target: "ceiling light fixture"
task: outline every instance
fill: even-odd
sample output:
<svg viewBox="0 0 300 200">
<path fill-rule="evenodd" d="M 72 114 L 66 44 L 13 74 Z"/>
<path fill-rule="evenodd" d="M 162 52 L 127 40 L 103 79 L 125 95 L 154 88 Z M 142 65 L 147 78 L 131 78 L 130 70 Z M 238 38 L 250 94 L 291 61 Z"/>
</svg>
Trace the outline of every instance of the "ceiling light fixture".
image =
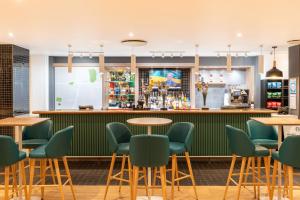
<svg viewBox="0 0 300 200">
<path fill-rule="evenodd" d="M 14 37 L 14 34 L 11 32 L 10 33 L 9 31 L 8 36 L 12 38 Z"/>
<path fill-rule="evenodd" d="M 128 36 L 130 37 L 134 37 L 134 33 L 133 32 L 129 32 Z"/>
<path fill-rule="evenodd" d="M 99 71 L 100 75 L 103 75 L 105 71 L 105 64 L 104 49 L 103 51 L 104 47 L 102 44 L 100 45 L 101 51 L 102 52 L 104 53 L 100 53 L 99 56 Z"/>
<path fill-rule="evenodd" d="M 235 35 L 240 38 L 244 35 L 243 34 L 239 32 L 240 33 L 238 33 Z"/>
<path fill-rule="evenodd" d="M 276 56 L 275 54 L 277 46 L 273 46 L 272 49 L 273 47 L 273 54 L 274 58 L 273 61 L 273 65 L 272 70 L 271 68 L 268 72 L 267 70 L 266 77 L 271 78 L 282 78 L 283 76 L 283 74 L 281 70 L 277 69 L 276 64 Z"/>
<path fill-rule="evenodd" d="M 200 65 L 199 52 L 198 54 L 199 50 L 199 46 L 197 43 L 195 46 L 195 54 L 194 63 L 194 67 L 197 69 Z"/>
</svg>

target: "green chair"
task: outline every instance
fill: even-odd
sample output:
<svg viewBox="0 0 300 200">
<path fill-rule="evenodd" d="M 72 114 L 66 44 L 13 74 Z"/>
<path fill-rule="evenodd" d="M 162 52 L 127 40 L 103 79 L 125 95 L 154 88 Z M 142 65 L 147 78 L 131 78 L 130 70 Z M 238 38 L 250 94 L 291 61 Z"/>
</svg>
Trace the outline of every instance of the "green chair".
<svg viewBox="0 0 300 200">
<path fill-rule="evenodd" d="M 24 128 L 23 133 L 23 140 L 22 147 L 25 149 L 33 149 L 38 147 L 42 145 L 44 145 L 48 143 L 53 134 L 53 123 L 51 120 L 47 120 L 47 121 L 37 124 L 33 126 L 29 126 Z"/>
<path fill-rule="evenodd" d="M 128 157 L 128 166 L 129 180 L 131 177 L 131 172 L 130 174 L 131 166 L 131 165 L 129 157 L 129 150 L 130 140 L 132 136 L 132 134 L 128 127 L 125 124 L 117 122 L 111 122 L 106 125 L 106 131 L 107 129 L 106 135 L 108 142 L 110 151 L 113 153 L 109 171 L 104 198 L 104 200 L 106 199 L 110 183 L 113 180 L 118 180 L 119 182 L 119 191 L 121 191 L 121 186 L 123 181 L 128 183 L 131 181 L 123 178 L 124 174 L 124 171 L 126 160 Z M 121 171 L 113 175 L 113 171 L 117 155 L 122 155 L 122 158 Z"/>
<path fill-rule="evenodd" d="M 289 186 L 289 199 L 292 200 L 294 199 L 293 194 L 293 184 L 294 168 L 300 168 L 300 158 L 299 154 L 300 150 L 300 136 L 288 136 L 283 142 L 279 150 L 280 151 L 274 152 L 272 153 L 272 157 L 274 160 L 274 166 L 273 170 L 272 183 L 271 198 L 273 198 L 274 189 L 276 181 L 276 178 L 278 170 L 278 162 L 282 163 L 284 166 L 284 170 L 285 168 L 288 172 L 288 179 L 289 181 L 285 183 L 285 187 Z"/>
<path fill-rule="evenodd" d="M 178 185 L 179 188 L 179 181 L 184 179 L 189 178 L 191 179 L 196 199 L 198 199 L 198 198 L 195 181 L 189 155 L 189 151 L 191 150 L 192 140 L 192 135 L 194 128 L 194 124 L 193 124 L 189 122 L 180 122 L 172 125 L 169 129 L 166 135 L 168 136 L 170 143 L 169 147 L 170 153 L 172 157 L 172 167 L 171 171 L 172 175 L 171 186 L 171 199 L 175 198 L 174 197 L 174 185 L 176 181 Z M 178 166 L 177 159 L 177 155 L 180 154 L 184 154 L 185 156 L 189 172 L 189 174 L 179 171 Z M 181 177 L 178 175 L 182 175 Z M 176 174 L 176 179 L 175 177 Z"/>
<path fill-rule="evenodd" d="M 61 199 L 64 200 L 63 185 L 68 183 L 70 185 L 73 197 L 74 200 L 76 199 L 74 190 L 71 177 L 69 168 L 66 156 L 68 155 L 71 149 L 71 144 L 73 135 L 73 131 L 74 127 L 70 126 L 66 128 L 55 133 L 54 135 L 47 144 L 39 147 L 31 151 L 29 155 L 30 161 L 30 173 L 29 196 L 29 200 L 32 193 L 33 182 L 35 169 L 35 161 L 40 159 L 41 165 L 41 170 L 40 168 L 41 174 L 40 178 L 41 180 L 41 198 L 44 199 L 45 175 L 46 177 L 46 161 L 50 159 L 55 162 L 54 163 L 56 174 L 58 185 L 53 184 L 58 187 L 61 194 Z M 58 161 L 58 159 L 62 159 L 65 168 L 67 180 L 64 184 L 62 184 L 61 176 Z"/>
<path fill-rule="evenodd" d="M 130 146 L 130 160 L 133 167 L 133 175 L 131 185 L 132 198 L 131 199 L 135 200 L 137 195 L 137 188 L 139 177 L 139 168 L 142 167 L 144 172 L 146 168 L 155 168 L 160 167 L 160 174 L 162 189 L 163 200 L 167 200 L 166 189 L 166 165 L 168 164 L 169 154 L 169 140 L 167 136 L 157 135 L 139 135 L 131 137 Z M 144 182 L 147 182 L 146 178 Z"/>
<path fill-rule="evenodd" d="M 233 127 L 229 125 L 226 125 L 226 133 L 228 140 L 230 149 L 232 153 L 232 160 L 227 181 L 224 195 L 223 199 L 225 200 L 227 195 L 228 187 L 231 181 L 236 182 L 232 179 L 233 173 L 236 160 L 238 156 L 242 157 L 242 162 L 240 171 L 239 176 L 238 189 L 236 199 L 238 200 L 240 197 L 241 185 L 247 185 L 243 182 L 244 176 L 244 172 L 246 164 L 247 159 L 250 158 L 252 159 L 252 184 L 250 184 L 254 186 L 255 199 L 256 197 L 256 186 L 258 186 L 258 199 L 260 195 L 260 185 L 262 185 L 261 180 L 261 158 L 264 159 L 266 178 L 268 189 L 269 195 L 270 193 L 269 178 L 270 174 L 269 161 L 270 157 L 269 156 L 269 151 L 267 148 L 257 145 L 255 145 L 244 131 Z M 255 160 L 257 157 L 257 178 L 255 172 Z M 258 183 L 255 181 L 258 179 Z"/>
<path fill-rule="evenodd" d="M 259 145 L 265 147 L 269 149 L 277 149 L 278 145 L 278 136 L 277 132 L 273 126 L 268 126 L 254 120 L 248 120 L 247 123 L 248 132 L 251 140 L 255 143 L 253 144 Z"/>
<path fill-rule="evenodd" d="M 0 160 L 0 168 L 4 168 L 4 200 L 6 200 L 10 199 L 9 196 L 9 187 L 10 174 L 13 174 L 14 184 L 15 185 L 16 180 L 15 171 L 10 172 L 11 167 L 12 169 L 18 167 L 16 166 L 20 161 L 21 167 L 22 183 L 25 195 L 26 200 L 28 199 L 25 170 L 24 165 L 24 160 L 26 157 L 26 153 L 18 150 L 18 147 L 11 137 L 7 136 L 0 136 L 0 153 L 1 151 Z M 14 186 L 14 189 L 17 190 L 17 187 Z"/>
</svg>

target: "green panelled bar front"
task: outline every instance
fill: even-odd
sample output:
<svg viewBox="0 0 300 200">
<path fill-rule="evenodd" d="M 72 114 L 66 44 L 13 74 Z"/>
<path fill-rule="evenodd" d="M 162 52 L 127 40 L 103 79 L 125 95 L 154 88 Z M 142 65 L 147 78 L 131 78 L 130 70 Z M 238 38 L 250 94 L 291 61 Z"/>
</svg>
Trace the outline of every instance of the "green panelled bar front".
<svg viewBox="0 0 300 200">
<path fill-rule="evenodd" d="M 230 155 L 228 144 L 225 132 L 225 125 L 231 125 L 242 129 L 246 131 L 246 121 L 252 117 L 270 117 L 271 113 L 228 113 L 197 113 L 187 114 L 189 113 L 175 114 L 166 112 L 162 113 L 121 113 L 93 114 L 71 114 L 73 113 L 63 114 L 39 113 L 41 117 L 47 117 L 53 120 L 54 124 L 54 132 L 73 124 L 75 128 L 72 147 L 71 156 L 111 156 L 106 138 L 106 131 L 105 127 L 108 122 L 121 122 L 127 124 L 126 121 L 131 118 L 144 117 L 155 117 L 168 118 L 173 120 L 173 122 L 194 122 L 195 128 L 193 135 L 193 141 L 191 153 L 191 156 L 226 156 Z M 170 126 L 162 126 L 158 127 L 152 127 L 152 134 L 165 134 Z M 146 127 L 129 126 L 134 134 L 146 134 Z"/>
</svg>

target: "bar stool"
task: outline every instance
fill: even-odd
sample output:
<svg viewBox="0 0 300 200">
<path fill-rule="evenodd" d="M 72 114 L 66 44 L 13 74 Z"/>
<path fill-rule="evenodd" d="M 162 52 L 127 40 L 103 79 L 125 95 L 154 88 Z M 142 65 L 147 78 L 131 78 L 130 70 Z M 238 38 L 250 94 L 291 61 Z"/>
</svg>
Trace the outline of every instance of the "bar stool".
<svg viewBox="0 0 300 200">
<path fill-rule="evenodd" d="M 74 127 L 70 126 L 66 128 L 57 132 L 50 140 L 47 144 L 39 147 L 31 151 L 29 155 L 30 159 L 30 173 L 29 196 L 29 200 L 32 193 L 33 183 L 35 168 L 35 161 L 40 160 L 42 164 L 40 182 L 41 180 L 41 198 L 44 199 L 44 187 L 49 185 L 45 185 L 45 179 L 46 169 L 45 171 L 46 161 L 49 159 L 54 162 L 58 185 L 53 184 L 58 187 L 61 194 L 61 199 L 64 200 L 63 185 L 69 183 L 74 200 L 76 200 L 75 192 L 74 189 L 66 156 L 67 156 L 71 149 L 71 144 L 73 135 L 73 131 Z M 65 167 L 66 175 L 62 175 L 67 177 L 66 183 L 62 184 L 61 175 L 58 162 L 58 159 L 62 159 Z"/>
<path fill-rule="evenodd" d="M 141 167 L 145 169 L 149 167 L 153 168 L 160 167 L 160 173 L 162 190 L 163 200 L 167 200 L 166 187 L 166 165 L 168 164 L 169 154 L 169 140 L 167 136 L 157 135 L 140 135 L 131 137 L 130 146 L 130 160 L 133 166 L 133 175 L 131 183 L 132 200 L 136 200 L 137 194 L 137 188 L 139 176 L 139 168 Z M 147 180 L 144 181 L 147 182 Z"/>
<path fill-rule="evenodd" d="M 259 145 L 269 149 L 271 156 L 272 150 L 276 150 L 278 147 L 278 135 L 276 129 L 272 126 L 268 126 L 254 120 L 249 120 L 246 122 L 249 136 L 255 145 Z M 246 170 L 245 180 L 247 181 L 248 173 L 253 159 L 249 158 L 248 158 Z M 261 162 L 261 160 L 258 156 L 257 161 L 258 164 L 262 163 Z M 259 187 L 258 186 L 258 196 L 260 192 Z M 253 166 L 254 165 L 255 167 L 255 164 L 251 165 Z M 272 159 L 268 160 L 271 161 L 271 160 Z"/>
<path fill-rule="evenodd" d="M 24 159 L 26 159 L 26 153 L 22 151 L 19 151 L 17 145 L 10 136 L 0 136 L 0 150 L 1 154 L 0 159 L 0 167 L 5 169 L 4 170 L 4 183 L 5 181 L 4 190 L 4 200 L 8 200 L 9 198 L 9 184 L 10 172 L 10 168 L 14 168 L 18 167 L 16 166 L 20 161 L 21 165 L 21 169 L 22 182 L 25 195 L 25 199 L 28 200 L 27 187 L 26 182 L 26 178 L 24 164 Z M 13 174 L 14 184 L 16 184 L 16 178 L 14 170 L 12 173 Z M 14 186 L 13 186 L 16 191 L 18 189 Z"/>
<path fill-rule="evenodd" d="M 270 185 L 269 180 L 270 176 L 269 167 L 269 151 L 267 148 L 257 145 L 252 142 L 244 131 L 233 127 L 229 125 L 226 125 L 226 133 L 228 140 L 230 149 L 232 153 L 232 160 L 227 181 L 223 199 L 225 200 L 227 195 L 228 187 L 231 181 L 237 185 L 238 185 L 238 189 L 236 199 L 239 200 L 240 196 L 241 186 L 249 185 L 248 183 L 243 182 L 245 166 L 248 158 L 251 158 L 253 163 L 253 175 L 252 173 L 253 182 L 251 185 L 253 185 L 255 190 L 255 185 L 259 186 L 261 185 L 260 174 L 260 163 L 258 163 L 258 183 L 256 183 L 256 179 L 254 169 L 255 169 L 255 165 L 254 158 L 262 158 L 264 159 L 266 178 L 268 192 L 270 195 Z M 233 173 L 234 168 L 237 156 L 242 157 L 242 163 L 239 175 L 239 180 L 238 184 L 232 179 Z"/>
<path fill-rule="evenodd" d="M 31 126 L 25 127 L 22 134 L 23 139 L 22 146 L 23 149 L 27 149 L 30 153 L 31 150 L 43 145 L 46 145 L 49 141 L 50 139 L 53 135 L 53 123 L 50 119 L 41 123 Z M 48 163 L 49 161 L 49 167 L 46 167 L 46 170 L 50 169 L 50 171 L 54 184 L 56 184 L 54 173 L 53 164 L 49 158 Z M 41 164 L 40 167 L 41 169 Z"/>
<path fill-rule="evenodd" d="M 171 171 L 172 175 L 171 186 L 171 199 L 175 198 L 174 197 L 174 185 L 176 181 L 178 185 L 179 188 L 179 181 L 184 179 L 189 178 L 191 179 L 196 199 L 198 199 L 197 191 L 194 177 L 190 159 L 189 154 L 190 149 L 191 151 L 192 139 L 192 134 L 194 129 L 194 125 L 192 123 L 188 122 L 180 122 L 178 123 L 174 123 L 169 129 L 166 135 L 168 136 L 170 142 L 169 145 L 170 154 L 172 157 L 172 167 Z M 178 154 L 182 154 L 184 153 L 186 160 L 189 172 L 189 174 L 187 174 L 178 170 L 177 156 Z"/>
<path fill-rule="evenodd" d="M 104 197 L 104 200 L 106 199 L 109 187 L 111 180 L 118 180 L 119 182 L 119 193 L 121 190 L 121 186 L 123 181 L 129 183 L 130 181 L 131 175 L 130 171 L 131 169 L 131 165 L 129 157 L 129 149 L 130 141 L 132 134 L 128 127 L 125 124 L 117 122 L 111 122 L 106 125 L 107 134 L 106 134 L 109 145 L 109 150 L 113 153 L 109 171 Z M 122 155 L 122 158 L 121 171 L 113 175 L 113 171 L 116 158 L 117 155 Z M 123 179 L 124 171 L 128 171 L 129 175 L 129 180 Z M 128 170 L 124 170 L 125 166 L 126 158 L 128 158 Z"/>
<path fill-rule="evenodd" d="M 300 136 L 288 136 L 283 142 L 279 150 L 280 151 L 274 152 L 272 153 L 272 157 L 274 160 L 274 164 L 272 180 L 271 199 L 273 199 L 274 189 L 276 181 L 276 178 L 278 170 L 278 162 L 281 162 L 287 170 L 288 172 L 288 184 L 286 184 L 285 182 L 286 187 L 288 185 L 289 187 L 289 196 L 290 200 L 293 200 L 293 184 L 294 168 L 300 168 L 300 159 L 299 155 L 300 149 Z"/>
</svg>

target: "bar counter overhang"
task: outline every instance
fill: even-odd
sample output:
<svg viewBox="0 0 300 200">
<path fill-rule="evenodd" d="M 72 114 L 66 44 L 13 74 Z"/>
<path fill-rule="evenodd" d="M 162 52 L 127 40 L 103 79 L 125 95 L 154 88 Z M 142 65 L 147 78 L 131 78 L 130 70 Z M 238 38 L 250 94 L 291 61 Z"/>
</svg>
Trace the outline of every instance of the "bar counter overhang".
<svg viewBox="0 0 300 200">
<path fill-rule="evenodd" d="M 71 125 L 75 126 L 72 146 L 72 150 L 70 156 L 79 157 L 105 157 L 111 156 L 106 138 L 106 124 L 110 122 L 121 122 L 127 124 L 126 121 L 131 118 L 144 117 L 158 117 L 172 119 L 173 123 L 178 122 L 190 122 L 194 123 L 195 127 L 192 147 L 190 155 L 193 157 L 221 157 L 230 156 L 230 152 L 228 148 L 228 144 L 225 132 L 225 125 L 231 125 L 235 127 L 240 128 L 246 131 L 246 121 L 253 117 L 271 117 L 271 114 L 277 112 L 272 110 L 262 109 L 243 109 L 223 110 L 219 109 L 201 110 L 183 110 L 161 111 L 144 111 L 122 110 L 64 110 L 42 111 L 34 111 L 33 114 L 39 114 L 40 117 L 47 117 L 53 120 L 54 126 L 54 132 Z M 146 127 L 139 127 L 128 125 L 134 134 L 147 134 Z M 152 129 L 153 134 L 165 134 L 170 126 L 159 126 Z"/>
</svg>

